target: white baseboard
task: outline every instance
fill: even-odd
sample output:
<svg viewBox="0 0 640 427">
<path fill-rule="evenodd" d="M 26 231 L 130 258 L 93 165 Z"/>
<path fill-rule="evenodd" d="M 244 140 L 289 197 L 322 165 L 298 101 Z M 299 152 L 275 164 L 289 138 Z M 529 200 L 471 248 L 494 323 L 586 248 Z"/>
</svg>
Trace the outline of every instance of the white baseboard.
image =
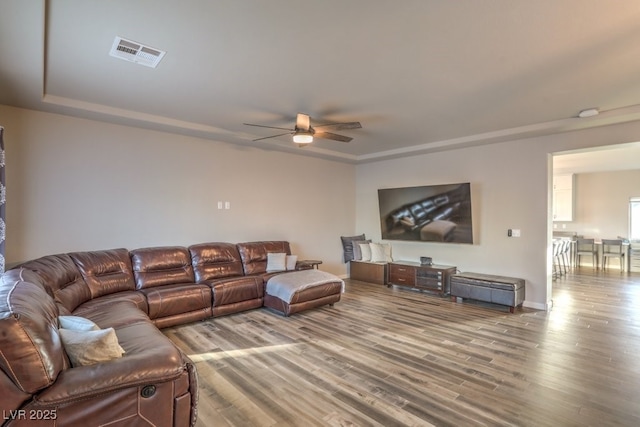
<svg viewBox="0 0 640 427">
<path fill-rule="evenodd" d="M 550 306 L 547 306 L 547 304 L 528 301 L 525 300 L 523 303 L 523 306 L 528 308 L 532 308 L 537 310 L 548 311 L 550 308 Z"/>
</svg>

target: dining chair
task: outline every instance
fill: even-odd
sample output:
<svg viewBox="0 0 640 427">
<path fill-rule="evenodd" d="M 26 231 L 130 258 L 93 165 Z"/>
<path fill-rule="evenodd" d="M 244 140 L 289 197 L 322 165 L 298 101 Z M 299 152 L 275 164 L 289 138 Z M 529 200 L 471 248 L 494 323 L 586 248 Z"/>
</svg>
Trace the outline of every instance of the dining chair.
<svg viewBox="0 0 640 427">
<path fill-rule="evenodd" d="M 592 258 L 592 264 L 594 269 L 598 269 L 598 252 L 595 243 L 595 239 L 591 238 L 587 239 L 583 238 L 579 238 L 576 242 L 576 267 L 580 267 L 581 256 L 587 256 Z"/>
<path fill-rule="evenodd" d="M 561 259 L 564 270 L 564 274 L 566 274 L 571 266 L 571 259 L 570 255 L 571 249 L 571 240 L 567 239 L 562 239 L 562 243 L 561 247 L 560 252 Z"/>
<path fill-rule="evenodd" d="M 623 247 L 622 240 L 618 239 L 602 239 L 602 269 L 604 270 L 607 265 L 607 261 L 612 258 L 618 258 L 620 263 L 620 269 L 622 273 L 624 270 L 624 266 L 625 252 Z"/>
<path fill-rule="evenodd" d="M 570 247 L 571 241 L 566 239 L 554 239 L 552 243 L 553 268 L 552 277 L 554 280 L 560 276 L 567 274 L 570 265 L 569 254 Z"/>
<path fill-rule="evenodd" d="M 560 257 L 561 241 L 555 238 L 552 242 L 552 267 L 553 265 L 552 279 L 557 279 L 561 274 L 561 264 Z"/>
</svg>

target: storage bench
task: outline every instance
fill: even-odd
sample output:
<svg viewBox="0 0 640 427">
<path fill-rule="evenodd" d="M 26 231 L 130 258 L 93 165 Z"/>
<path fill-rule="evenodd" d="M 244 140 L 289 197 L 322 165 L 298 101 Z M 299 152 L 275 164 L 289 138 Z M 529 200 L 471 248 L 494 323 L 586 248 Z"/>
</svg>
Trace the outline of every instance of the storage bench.
<svg viewBox="0 0 640 427">
<path fill-rule="evenodd" d="M 478 273 L 465 272 L 452 275 L 450 281 L 450 295 L 453 302 L 457 297 L 477 300 L 481 301 L 509 306 L 509 311 L 513 313 L 515 308 L 523 304 L 525 296 L 525 279 Z"/>
<path fill-rule="evenodd" d="M 354 261 L 356 260 L 350 262 L 350 279 L 371 283 L 383 285 L 387 284 L 387 262 L 376 262 Z"/>
</svg>

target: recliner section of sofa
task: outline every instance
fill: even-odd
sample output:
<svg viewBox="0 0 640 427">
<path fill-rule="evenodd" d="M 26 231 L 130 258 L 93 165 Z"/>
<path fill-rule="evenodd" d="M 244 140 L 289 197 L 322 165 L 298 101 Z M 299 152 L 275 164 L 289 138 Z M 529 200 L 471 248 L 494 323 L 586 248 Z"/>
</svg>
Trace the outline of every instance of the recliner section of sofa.
<svg viewBox="0 0 640 427">
<path fill-rule="evenodd" d="M 114 327 L 120 344 L 127 353 L 126 357 L 95 365 L 71 367 L 58 332 L 58 319 L 60 308 L 45 285 L 38 281 L 40 275 L 22 268 L 4 273 L 0 287 L 0 386 L 2 393 L 0 404 L 4 416 L 3 423 L 8 426 L 58 426 L 96 424 L 101 425 L 118 422 L 133 426 L 151 422 L 157 425 L 193 425 L 195 421 L 195 406 L 197 389 L 189 382 L 197 381 L 192 364 L 148 319 L 144 320 L 135 304 L 127 301 L 115 301 L 94 311 L 101 327 Z M 179 410 L 182 416 L 178 424 L 165 422 L 173 419 Z M 154 388 L 154 393 L 145 395 L 141 390 L 150 386 Z"/>
<path fill-rule="evenodd" d="M 186 426 L 195 424 L 197 413 L 197 377 L 194 364 L 158 329 L 175 325 L 262 307 L 266 280 L 279 272 L 267 272 L 267 254 L 272 251 L 290 253 L 289 242 L 265 241 L 234 244 L 218 242 L 197 244 L 189 247 L 171 246 L 128 250 L 123 248 L 45 256 L 25 263 L 5 273 L 0 284 L 0 379 L 0 410 L 5 414 L 17 414 L 21 411 L 55 411 L 57 426 L 82 424 L 88 420 L 97 425 L 110 424 L 134 425 L 148 423 L 158 426 Z M 122 358 L 94 365 L 72 367 L 62 345 L 58 330 L 58 316 L 71 314 L 86 317 L 102 328 L 113 328 L 125 353 Z M 10 416 L 2 425 L 13 426 L 54 424 Z"/>
<path fill-rule="evenodd" d="M 289 242 L 285 241 L 261 241 L 259 242 L 252 242 L 238 243 L 237 246 L 242 262 L 245 275 L 270 275 L 267 271 L 268 253 L 282 253 L 291 254 Z"/>
<path fill-rule="evenodd" d="M 149 318 L 160 328 L 200 320 L 211 317 L 212 294 L 209 285 L 196 283 L 190 255 L 186 247 L 168 247 L 146 248 L 130 251 L 136 289 L 146 296 Z"/>
<path fill-rule="evenodd" d="M 212 306 L 212 315 L 215 317 L 256 308 L 262 307 L 264 294 L 264 277 L 258 275 L 246 276 L 244 265 L 237 246 L 229 243 L 206 243 L 189 246 L 189 250 L 192 259 L 196 280 L 200 283 L 206 284 L 211 288 L 213 301 Z"/>
<path fill-rule="evenodd" d="M 93 306 L 121 301 L 130 301 L 137 305 L 141 310 L 148 313 L 148 306 L 146 298 L 140 293 L 136 291 L 129 251 L 123 248 L 108 250 L 70 253 L 69 255 L 80 272 L 89 290 L 91 296 L 90 300 L 84 302 L 81 306 L 84 310 L 90 310 Z"/>
</svg>

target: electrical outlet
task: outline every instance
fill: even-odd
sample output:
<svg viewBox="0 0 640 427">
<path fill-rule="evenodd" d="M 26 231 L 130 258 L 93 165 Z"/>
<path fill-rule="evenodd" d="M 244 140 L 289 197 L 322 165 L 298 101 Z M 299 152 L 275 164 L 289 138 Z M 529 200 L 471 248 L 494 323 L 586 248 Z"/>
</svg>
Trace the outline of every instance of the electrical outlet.
<svg viewBox="0 0 640 427">
<path fill-rule="evenodd" d="M 224 205 L 224 207 L 226 210 L 230 209 L 230 202 L 228 201 L 226 201 Z"/>
<path fill-rule="evenodd" d="M 218 210 L 223 209 L 223 203 L 222 201 L 218 201 L 217 204 L 217 208 L 220 209 Z"/>
<path fill-rule="evenodd" d="M 519 237 L 521 236 L 521 232 L 520 229 L 513 229 L 512 232 L 513 237 Z"/>
<path fill-rule="evenodd" d="M 507 235 L 509 236 L 507 237 L 512 237 L 512 229 L 508 229 Z"/>
</svg>

